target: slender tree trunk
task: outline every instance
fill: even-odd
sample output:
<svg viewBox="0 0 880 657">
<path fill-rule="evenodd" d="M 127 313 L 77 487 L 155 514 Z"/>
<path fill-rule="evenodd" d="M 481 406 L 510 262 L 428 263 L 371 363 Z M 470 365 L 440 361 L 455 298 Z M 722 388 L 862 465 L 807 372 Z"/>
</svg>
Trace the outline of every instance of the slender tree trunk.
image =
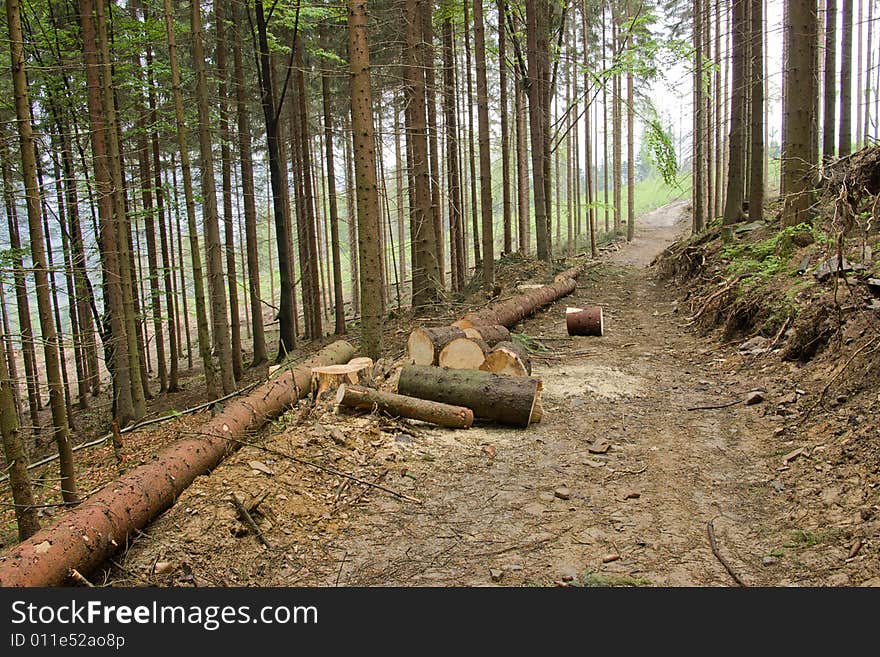
<svg viewBox="0 0 880 657">
<path fill-rule="evenodd" d="M 531 238 L 530 231 L 530 206 L 528 177 L 529 179 L 527 111 L 524 93 L 522 87 L 523 80 L 517 80 L 514 98 L 516 121 L 516 140 L 517 170 L 516 174 L 517 186 L 517 204 L 519 251 L 524 255 L 529 255 Z"/>
<path fill-rule="evenodd" d="M 464 72 L 466 80 L 466 91 L 468 144 L 469 181 L 470 189 L 471 222 L 473 241 L 473 249 L 475 260 L 475 268 L 479 269 L 482 265 L 482 256 L 480 242 L 479 224 L 477 219 L 476 166 L 476 160 L 474 144 L 473 92 L 471 72 L 472 66 L 470 31 L 471 20 L 469 16 L 470 10 L 468 0 L 463 0 L 464 22 L 464 29 L 463 38 L 465 54 L 465 65 Z"/>
<path fill-rule="evenodd" d="M 482 272 L 484 289 L 491 291 L 494 287 L 494 240 L 492 195 L 491 162 L 489 138 L 488 89 L 486 66 L 485 30 L 483 17 L 482 0 L 473 0 L 477 98 L 478 116 L 478 133 L 480 168 L 480 191 L 483 265 Z"/>
<path fill-rule="evenodd" d="M 351 117 L 353 137 L 355 173 L 357 184 L 357 202 L 359 243 L 359 257 L 361 268 L 361 308 L 362 348 L 367 355 L 375 359 L 381 358 L 383 347 L 382 316 L 382 285 L 380 273 L 379 233 L 380 229 L 378 196 L 376 172 L 374 131 L 372 117 L 372 98 L 369 63 L 367 0 L 348 0 L 349 61 L 351 76 Z M 414 14 L 408 11 L 408 16 L 414 20 Z M 409 30 L 414 31 L 415 27 L 410 23 Z"/>
<path fill-rule="evenodd" d="M 407 275 L 405 222 L 404 195 L 405 164 L 403 160 L 401 144 L 401 134 L 400 111 L 398 104 L 394 102 L 394 127 L 393 125 L 395 156 L 395 194 L 396 200 L 395 204 L 398 238 L 398 268 L 400 280 L 404 281 Z M 453 285 L 455 279 L 454 262 L 453 264 Z"/>
<path fill-rule="evenodd" d="M 171 153 L 171 162 L 173 198 L 173 204 L 177 243 L 177 258 L 179 263 L 180 285 L 180 296 L 182 300 L 182 313 L 187 355 L 187 367 L 192 370 L 193 364 L 193 355 L 187 299 L 188 295 L 186 287 L 186 269 L 183 265 L 183 246 L 179 194 L 177 180 L 177 167 L 174 153 Z M 182 315 L 177 313 L 178 318 Z"/>
<path fill-rule="evenodd" d="M 607 81 L 602 84 L 603 131 L 603 173 L 604 233 L 607 235 L 610 231 L 610 224 L 609 185 L 609 156 L 608 133 L 608 120 Z M 607 70 L 606 18 L 605 3 L 603 1 L 602 6 L 602 69 Z"/>
<path fill-rule="evenodd" d="M 825 58 L 824 63 L 824 101 L 823 116 L 824 116 L 822 145 L 823 161 L 829 162 L 835 157 L 837 124 L 836 115 L 836 63 L 837 33 L 836 29 L 837 17 L 837 0 L 826 0 Z"/>
<path fill-rule="evenodd" d="M 631 70 L 626 73 L 627 99 L 627 219 L 627 241 L 634 240 L 635 218 L 635 166 L 634 133 L 635 116 L 634 105 L 633 74 Z"/>
<path fill-rule="evenodd" d="M 613 223 L 615 233 L 619 233 L 621 229 L 622 201 L 621 197 L 622 159 L 622 95 L 621 72 L 615 72 L 613 76 L 612 111 L 612 184 L 614 211 L 614 218 Z M 621 42 L 619 18 L 618 11 L 612 5 L 612 46 L 615 51 L 619 50 Z M 616 51 L 612 61 L 616 64 L 620 54 Z"/>
<path fill-rule="evenodd" d="M 848 156 L 852 151 L 852 143 L 853 139 L 852 130 L 852 62 L 853 40 L 853 0 L 842 0 L 843 5 L 841 45 L 840 92 L 840 125 L 838 153 L 840 157 Z"/>
<path fill-rule="evenodd" d="M 444 82 L 443 91 L 443 107 L 446 137 L 447 184 L 449 204 L 450 242 L 450 255 L 453 291 L 460 292 L 465 285 L 466 271 L 463 244 L 463 222 L 461 202 L 462 195 L 459 174 L 459 146 L 457 116 L 455 109 L 455 91 L 452 22 L 451 17 L 445 17 L 442 24 L 442 45 Z M 401 243 L 401 255 L 404 248 Z M 402 191 L 399 198 L 402 202 Z M 402 185 L 402 175 L 399 179 Z"/>
<path fill-rule="evenodd" d="M 21 163 L 26 195 L 31 254 L 42 340 L 44 345 L 44 356 L 54 430 L 54 438 L 58 448 L 61 477 L 60 485 L 63 499 L 66 503 L 74 503 L 78 501 L 73 454 L 71 449 L 64 396 L 61 378 L 57 337 L 52 318 L 43 230 L 40 221 L 40 196 L 37 184 L 35 151 L 24 52 L 24 40 L 21 24 L 21 10 L 18 0 L 6 0 L 7 23 L 10 43 L 10 55 L 21 158 Z"/>
<path fill-rule="evenodd" d="M 176 42 L 171 5 L 171 0 L 164 0 L 164 8 L 166 32 L 168 41 L 177 134 L 183 180 L 195 298 L 199 352 L 202 360 L 208 392 L 213 397 L 219 397 L 222 384 L 219 380 L 212 356 L 205 299 L 203 271 L 196 223 L 194 194 L 192 184 L 190 157 L 188 148 L 188 127 L 185 116 L 178 63 Z M 203 171 L 203 179 L 208 178 Z M 211 212 L 207 207 L 206 212 Z M 216 198 L 214 202 L 216 208 Z"/>
<path fill-rule="evenodd" d="M 871 76 L 874 67 L 876 67 L 880 75 L 880 60 L 877 59 L 879 56 L 872 51 L 872 41 L 874 18 L 874 0 L 868 0 L 868 24 L 866 68 L 865 73 L 864 110 L 863 133 L 863 143 L 867 144 L 870 136 L 871 112 L 870 113 L 871 101 L 871 91 L 872 87 Z M 877 122 L 877 116 L 874 116 L 874 121 Z M 875 131 L 875 138 L 879 135 Z"/>
<path fill-rule="evenodd" d="M 693 229 L 694 233 L 702 232 L 705 226 L 704 190 L 699 178 L 698 173 L 704 159 L 704 135 L 703 124 L 704 120 L 703 105 L 703 70 L 702 23 L 703 17 L 702 0 L 693 0 L 693 30 L 694 52 L 694 103 L 693 114 L 694 118 L 693 139 L 694 174 L 692 187 L 693 195 Z"/>
<path fill-rule="evenodd" d="M 127 327 L 124 318 L 122 280 L 120 269 L 120 251 L 117 247 L 117 231 L 115 225 L 107 135 L 109 128 L 106 119 L 99 75 L 98 48 L 92 0 L 80 0 L 79 7 L 87 85 L 88 108 L 92 151 L 94 166 L 94 183 L 97 194 L 100 219 L 99 243 L 102 263 L 105 311 L 105 325 L 102 330 L 106 358 L 105 363 L 109 370 L 113 381 L 113 416 L 122 427 L 138 417 L 133 399 Z"/>
<path fill-rule="evenodd" d="M 435 235 L 436 256 L 438 267 L 440 288 L 444 289 L 446 285 L 443 219 L 441 204 L 439 156 L 439 144 L 437 126 L 436 79 L 434 63 L 433 12 L 433 2 L 426 2 L 421 11 L 423 69 L 425 77 L 430 176 L 432 218 Z"/>
<path fill-rule="evenodd" d="M 359 254 L 358 223 L 355 196 L 355 176 L 352 149 L 352 140 L 347 138 L 343 142 L 346 172 L 346 197 L 348 232 L 351 291 L 350 295 L 353 312 L 359 315 L 361 307 Z M 352 134 L 352 127 L 349 119 L 346 134 Z"/>
<path fill-rule="evenodd" d="M 504 18 L 506 11 L 506 0 L 497 0 L 498 22 L 498 42 L 500 129 L 502 164 L 502 214 L 503 236 L 503 251 L 506 255 L 512 252 L 511 196 L 510 183 L 510 155 L 508 109 L 508 98 L 506 36 L 504 25 Z"/>
<path fill-rule="evenodd" d="M 250 118 L 246 101 L 246 93 L 243 70 L 240 26 L 240 22 L 234 31 L 233 48 L 238 147 L 240 164 L 243 205 L 244 212 L 248 283 L 250 296 L 250 311 L 253 341 L 252 367 L 262 364 L 268 360 L 262 313 L 262 299 L 259 260 L 259 245 L 257 233 L 256 199 L 254 185 Z M 241 16 L 237 13 L 237 20 L 241 21 Z"/>
<path fill-rule="evenodd" d="M 526 0 L 526 29 L 528 61 L 528 79 L 526 86 L 529 102 L 529 109 L 535 225 L 537 258 L 550 262 L 552 254 L 548 224 L 549 220 L 549 202 L 545 180 L 550 154 L 546 152 L 545 127 L 546 123 L 544 113 L 549 109 L 545 104 L 546 89 L 549 85 L 548 72 L 544 66 L 545 54 L 548 50 L 548 9 L 546 0 Z"/>
<path fill-rule="evenodd" d="M 338 225 L 339 221 L 337 203 L 334 161 L 333 134 L 333 128 L 331 108 L 331 95 L 329 74 L 325 71 L 321 76 L 324 119 L 324 132 L 326 153 L 325 161 L 327 180 L 327 193 L 329 204 L 329 219 L 331 235 L 335 318 L 335 334 L 340 335 L 346 333 L 339 237 Z"/>
<path fill-rule="evenodd" d="M 752 41 L 751 118 L 752 125 L 751 132 L 750 190 L 749 215 L 751 220 L 761 220 L 763 216 L 764 194 L 764 173 L 763 169 L 765 148 L 763 127 L 764 107 L 763 44 L 763 0 L 751 0 L 751 37 Z"/>
<path fill-rule="evenodd" d="M 746 84 L 746 70 L 745 51 L 748 38 L 746 11 L 749 0 L 733 0 L 733 43 L 732 92 L 730 108 L 730 124 L 728 174 L 723 222 L 725 226 L 742 221 L 743 215 L 742 201 L 744 196 L 745 178 L 744 145 L 744 95 Z"/>
</svg>

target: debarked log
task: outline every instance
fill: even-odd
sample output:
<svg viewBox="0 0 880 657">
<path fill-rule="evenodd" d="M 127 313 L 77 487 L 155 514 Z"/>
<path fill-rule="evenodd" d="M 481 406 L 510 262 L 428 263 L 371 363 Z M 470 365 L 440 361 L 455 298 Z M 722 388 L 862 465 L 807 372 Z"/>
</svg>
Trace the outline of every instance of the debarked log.
<svg viewBox="0 0 880 657">
<path fill-rule="evenodd" d="M 503 375 L 477 370 L 463 369 L 459 370 L 428 366 L 407 365 L 402 368 L 398 383 L 398 394 L 471 408 L 476 418 L 490 419 L 500 423 L 523 428 L 540 419 L 542 412 L 540 401 L 542 383 L 538 378 Z"/>
<path fill-rule="evenodd" d="M 157 454 L 154 459 L 110 483 L 63 516 L 54 524 L 16 546 L 0 557 L 0 587 L 23 586 L 53 586 L 65 584 L 73 569 L 86 574 L 100 565 L 119 548 L 123 547 L 131 534 L 144 527 L 161 512 L 170 507 L 195 478 L 209 472 L 240 444 L 240 439 L 278 415 L 309 392 L 312 367 L 345 363 L 354 355 L 354 347 L 345 341 L 337 341 L 324 348 L 312 359 L 287 371 L 256 389 L 247 396 L 234 401 L 202 427 L 197 435 L 183 438 Z"/>
<path fill-rule="evenodd" d="M 346 407 L 367 410 L 377 409 L 394 416 L 424 421 L 451 428 L 468 428 L 473 424 L 474 412 L 469 408 L 447 404 L 355 385 L 343 384 L 337 390 L 336 403 Z"/>
</svg>

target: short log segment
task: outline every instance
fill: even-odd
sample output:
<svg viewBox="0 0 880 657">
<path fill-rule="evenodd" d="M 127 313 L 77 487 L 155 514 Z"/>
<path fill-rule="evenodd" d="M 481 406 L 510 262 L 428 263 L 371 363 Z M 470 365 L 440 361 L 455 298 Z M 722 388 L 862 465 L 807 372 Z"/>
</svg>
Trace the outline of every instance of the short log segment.
<svg viewBox="0 0 880 657">
<path fill-rule="evenodd" d="M 315 401 L 321 401 L 333 396 L 342 383 L 367 385 L 371 384 L 373 362 L 371 358 L 362 357 L 353 359 L 349 363 L 316 367 L 312 369 L 312 389 Z"/>
<path fill-rule="evenodd" d="M 419 365 L 438 365 L 439 354 L 447 344 L 453 340 L 467 337 L 462 329 L 454 326 L 426 328 L 421 327 L 413 330 L 408 340 L 407 353 L 409 361 Z"/>
<path fill-rule="evenodd" d="M 571 278 L 564 278 L 536 289 L 530 290 L 507 301 L 491 305 L 482 311 L 466 314 L 452 325 L 463 329 L 495 325 L 501 325 L 511 327 L 541 308 L 550 304 L 562 297 L 572 293 L 576 287 L 576 281 Z"/>
<path fill-rule="evenodd" d="M 463 329 L 466 337 L 473 339 L 478 338 L 484 341 L 489 347 L 493 347 L 500 342 L 509 342 L 511 339 L 510 331 L 503 325 L 493 325 L 489 326 L 478 326 Z"/>
<path fill-rule="evenodd" d="M 604 327 L 603 312 L 601 306 L 588 306 L 583 308 L 570 307 L 566 309 L 566 323 L 568 334 L 572 336 L 602 336 L 604 333 Z"/>
<path fill-rule="evenodd" d="M 429 366 L 407 365 L 402 368 L 398 383 L 398 394 L 471 408 L 475 417 L 493 420 L 499 423 L 523 428 L 528 427 L 540 411 L 541 381 L 531 377 L 517 377 L 476 370 L 456 370 Z"/>
<path fill-rule="evenodd" d="M 160 513 L 171 506 L 196 477 L 208 473 L 239 445 L 238 441 L 281 413 L 309 392 L 312 367 L 345 363 L 354 356 L 354 347 L 345 341 L 337 341 L 324 348 L 312 359 L 283 373 L 242 398 L 229 401 L 225 409 L 200 428 L 199 433 L 182 439 L 163 450 L 152 460 L 110 483 L 48 527 L 0 556 L 0 587 L 25 586 L 58 586 L 69 580 L 72 570 L 87 573 L 101 564 L 127 541 L 130 535 L 145 526 Z"/>
<path fill-rule="evenodd" d="M 440 353 L 438 360 L 438 366 L 456 369 L 479 369 L 483 364 L 487 355 L 490 351 L 489 346 L 480 338 L 457 338 L 446 345 Z"/>
<path fill-rule="evenodd" d="M 522 377 L 531 375 L 531 362 L 528 352 L 519 345 L 512 342 L 499 342 L 486 357 L 484 363 L 480 366 L 481 370 L 495 373 Z"/>
<path fill-rule="evenodd" d="M 424 421 L 451 428 L 468 428 L 472 425 L 474 417 L 473 411 L 468 408 L 378 390 L 360 386 L 343 384 L 339 387 L 336 397 L 336 403 L 346 407 L 372 411 L 376 409 L 394 416 Z"/>
</svg>

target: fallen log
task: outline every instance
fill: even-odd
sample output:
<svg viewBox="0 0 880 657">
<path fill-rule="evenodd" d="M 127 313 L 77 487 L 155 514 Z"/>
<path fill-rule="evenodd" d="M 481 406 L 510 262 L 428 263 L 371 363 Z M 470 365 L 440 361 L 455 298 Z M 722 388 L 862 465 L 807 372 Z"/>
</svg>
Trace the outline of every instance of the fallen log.
<svg viewBox="0 0 880 657">
<path fill-rule="evenodd" d="M 476 370 L 458 370 L 429 366 L 407 365 L 402 368 L 398 383 L 398 393 L 404 395 L 460 406 L 465 406 L 473 410 L 475 417 L 494 420 L 502 424 L 526 428 L 542 414 L 540 403 L 541 383 L 539 379 L 528 377 L 517 377 Z"/>
<path fill-rule="evenodd" d="M 526 350 L 513 342 L 499 342 L 486 357 L 484 362 L 479 369 L 498 374 L 504 374 L 521 377 L 531 375 L 531 360 Z"/>
<path fill-rule="evenodd" d="M 445 346 L 438 357 L 438 366 L 456 369 L 479 369 L 484 362 L 487 355 L 490 351 L 489 346 L 480 338 L 457 338 Z"/>
<path fill-rule="evenodd" d="M 337 341 L 324 348 L 312 359 L 287 371 L 256 389 L 244 398 L 234 401 L 202 427 L 200 435 L 182 439 L 160 452 L 155 459 L 108 484 L 81 504 L 61 517 L 58 522 L 16 546 L 0 557 L 0 587 L 61 585 L 69 580 L 72 570 L 87 573 L 101 564 L 126 542 L 127 538 L 169 507 L 197 476 L 208 473 L 238 446 L 241 437 L 259 428 L 309 392 L 312 367 L 344 363 L 354 356 L 354 347 L 343 341 Z"/>
<path fill-rule="evenodd" d="M 566 324 L 569 336 L 602 336 L 604 333 L 604 327 L 603 312 L 601 306 L 588 306 L 583 308 L 570 307 L 566 309 Z"/>
<path fill-rule="evenodd" d="M 409 337 L 407 345 L 407 354 L 410 362 L 420 365 L 436 365 L 441 351 L 448 343 L 455 339 L 467 337 L 462 329 L 453 326 L 448 327 L 418 328 L 414 329 Z"/>
<path fill-rule="evenodd" d="M 474 416 L 471 409 L 461 406 L 455 406 L 447 404 L 344 383 L 337 390 L 336 403 L 346 407 L 367 410 L 377 409 L 397 417 L 402 417 L 430 422 L 442 426 L 453 428 L 468 428 L 472 425 Z"/>
<path fill-rule="evenodd" d="M 511 335 L 509 330 L 504 325 L 488 325 L 465 328 L 464 332 L 467 338 L 478 338 L 484 341 L 489 347 L 493 347 L 500 342 L 507 342 L 511 341 Z"/>
<path fill-rule="evenodd" d="M 493 304 L 478 312 L 468 313 L 451 325 L 461 329 L 465 329 L 491 325 L 502 325 L 509 328 L 541 308 L 573 292 L 577 286 L 574 278 L 563 278 L 550 284 L 531 290 L 503 302 Z"/>
</svg>

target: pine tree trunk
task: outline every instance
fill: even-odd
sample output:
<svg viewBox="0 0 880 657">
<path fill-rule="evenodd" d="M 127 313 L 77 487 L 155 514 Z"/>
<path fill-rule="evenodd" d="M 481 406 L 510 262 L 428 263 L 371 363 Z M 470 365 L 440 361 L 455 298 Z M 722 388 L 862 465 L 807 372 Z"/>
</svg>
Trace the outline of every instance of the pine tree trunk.
<svg viewBox="0 0 880 657">
<path fill-rule="evenodd" d="M 241 379 L 243 370 L 242 357 L 240 316 L 235 251 L 234 220 L 232 202 L 232 168 L 230 142 L 231 138 L 229 120 L 228 76 L 226 56 L 228 47 L 226 39 L 226 22 L 225 3 L 220 0 L 213 0 L 216 40 L 215 58 L 218 89 L 217 91 L 219 110 L 219 137 L 221 144 L 221 166 L 224 238 L 223 252 L 226 264 L 226 282 L 229 300 L 229 321 L 232 376 L 236 382 Z"/>
<path fill-rule="evenodd" d="M 482 279 L 483 288 L 490 291 L 494 288 L 494 240 L 492 194 L 491 161 L 489 138 L 488 87 L 486 69 L 486 52 L 482 0 L 473 0 L 477 100 L 478 114 L 478 132 L 480 171 L 480 190 L 482 241 Z"/>
<path fill-rule="evenodd" d="M 837 20 L 837 0 L 826 0 L 826 14 L 824 76 L 824 84 L 823 133 L 822 146 L 823 162 L 829 162 L 835 157 L 837 124 L 836 115 L 836 60 L 837 38 L 836 26 Z"/>
<path fill-rule="evenodd" d="M 250 117 L 247 105 L 242 58 L 240 13 L 235 15 L 238 23 L 234 31 L 233 48 L 233 56 L 237 125 L 237 136 L 241 175 L 241 194 L 243 201 L 247 258 L 248 288 L 250 295 L 250 310 L 253 344 L 252 367 L 262 364 L 268 360 L 262 312 L 262 299 L 257 228 L 256 201 L 254 183 Z"/>
<path fill-rule="evenodd" d="M 351 76 L 351 116 L 356 183 L 357 187 L 358 239 L 360 267 L 362 346 L 364 353 L 375 360 L 382 356 L 383 342 L 381 300 L 383 294 L 380 273 L 379 233 L 380 229 L 378 195 L 376 176 L 375 147 L 372 113 L 372 98 L 369 55 L 367 5 L 366 0 L 348 0 L 349 61 Z M 409 30 L 415 29 L 411 22 Z M 410 18 L 415 17 L 408 11 Z"/>
<path fill-rule="evenodd" d="M 852 151 L 852 100 L 853 96 L 852 87 L 853 18 L 854 11 L 853 0 L 842 0 L 842 19 L 841 52 L 840 85 L 840 124 L 838 154 L 841 158 L 848 156 Z"/>
<path fill-rule="evenodd" d="M 749 216 L 751 220 L 761 220 L 763 216 L 764 192 L 764 173 L 763 169 L 765 148 L 763 126 L 764 109 L 763 40 L 763 0 L 750 0 L 751 4 L 752 71 L 751 86 L 751 143 Z"/>
<path fill-rule="evenodd" d="M 613 76 L 612 115 L 612 184 L 614 215 L 613 223 L 615 234 L 619 233 L 621 229 L 622 217 L 622 192 L 621 188 L 622 166 L 622 81 L 620 72 L 615 72 Z M 612 5 L 612 46 L 615 51 L 619 50 L 621 42 L 618 10 L 617 12 Z M 616 51 L 612 62 L 617 63 L 618 55 Z"/>
<path fill-rule="evenodd" d="M 398 256 L 397 254 L 399 276 L 401 281 L 405 281 L 407 276 L 406 253 L 405 212 L 404 203 L 404 190 L 405 164 L 403 160 L 401 144 L 401 134 L 400 111 L 397 103 L 395 103 L 394 114 L 394 127 L 393 125 L 395 156 L 395 177 L 396 215 L 398 239 Z M 453 281 L 455 278 L 455 271 L 453 262 Z"/>
<path fill-rule="evenodd" d="M 694 71 L 693 87 L 694 91 L 694 106 L 693 111 L 694 121 L 692 138 L 693 142 L 694 174 L 698 172 L 704 159 L 704 135 L 703 124 L 704 120 L 703 105 L 703 66 L 702 25 L 703 13 L 701 4 L 703 0 L 693 0 L 693 13 Z M 692 180 L 693 206 L 693 229 L 694 233 L 702 232 L 705 226 L 705 212 L 703 188 L 696 174 Z"/>
<path fill-rule="evenodd" d="M 31 254 L 42 340 L 44 345 L 44 356 L 54 430 L 53 435 L 58 448 L 61 477 L 60 485 L 63 499 L 67 504 L 79 501 L 75 477 L 75 466 L 69 438 L 69 431 L 60 368 L 57 336 L 52 319 L 43 231 L 40 221 L 40 199 L 36 173 L 36 160 L 24 52 L 24 40 L 21 24 L 21 10 L 18 0 L 6 0 L 7 23 L 10 42 L 10 55 L 21 158 L 22 172 L 25 186 Z"/>
<path fill-rule="evenodd" d="M 360 282 L 358 223 L 355 201 L 356 187 L 354 181 L 355 176 L 351 140 L 344 139 L 344 152 L 346 172 L 346 197 L 350 272 L 351 290 L 350 296 L 353 312 L 359 315 L 361 307 Z M 352 133 L 351 124 L 349 120 L 347 135 Z"/>
<path fill-rule="evenodd" d="M 219 397 L 222 383 L 218 378 L 212 355 L 205 298 L 202 264 L 196 222 L 194 194 L 192 184 L 190 157 L 188 147 L 188 127 L 185 116 L 178 63 L 176 40 L 174 30 L 171 0 L 164 0 L 164 7 L 166 34 L 168 39 L 172 81 L 172 93 L 174 100 L 178 143 L 183 181 L 193 277 L 197 320 L 198 344 L 209 395 L 213 397 Z M 187 295 L 184 287 L 184 300 Z"/>
<path fill-rule="evenodd" d="M 502 159 L 502 215 L 503 237 L 503 253 L 508 254 L 513 251 L 512 242 L 510 173 L 510 147 L 509 143 L 508 100 L 506 34 L 504 26 L 505 6 L 506 0 L 497 0 L 498 24 L 498 52 L 499 70 L 500 144 Z"/>
<path fill-rule="evenodd" d="M 110 372 L 113 383 L 113 417 L 122 427 L 138 417 L 134 405 L 132 390 L 127 326 L 124 320 L 122 281 L 120 270 L 120 251 L 117 247 L 117 232 L 115 227 L 107 137 L 108 128 L 99 77 L 98 49 L 92 0 L 80 0 L 79 6 L 86 74 L 88 107 L 92 153 L 94 164 L 94 183 L 98 201 L 98 210 L 100 217 L 98 237 L 102 263 L 105 311 L 104 320 L 105 326 L 101 327 L 105 353 L 105 364 Z"/>
<path fill-rule="evenodd" d="M 473 93 L 472 79 L 471 75 L 472 65 L 470 33 L 471 20 L 469 16 L 470 11 L 468 0 L 463 0 L 464 22 L 463 40 L 465 53 L 464 72 L 466 80 L 465 101 L 467 108 L 468 153 L 471 221 L 473 246 L 473 251 L 475 259 L 475 269 L 481 267 L 482 263 L 481 245 L 477 215 L 476 168 L 476 160 L 474 144 Z"/>
<path fill-rule="evenodd" d="M 173 200 L 174 217 L 175 221 L 177 244 L 177 259 L 179 263 L 180 285 L 179 295 L 182 299 L 183 314 L 182 312 L 187 356 L 187 367 L 192 370 L 193 364 L 193 355 L 190 326 L 188 305 L 187 301 L 188 295 L 186 289 L 186 269 L 183 265 L 183 246 L 179 196 L 177 180 L 177 167 L 174 152 L 171 157 Z M 181 317 L 179 311 L 176 316 Z"/>
<path fill-rule="evenodd" d="M 516 83 L 514 101 L 516 121 L 516 141 L 517 169 L 516 173 L 517 187 L 517 210 L 519 250 L 523 255 L 528 255 L 530 251 L 530 217 L 528 143 L 528 121 L 526 104 L 523 89 L 523 82 L 520 78 Z"/>
<path fill-rule="evenodd" d="M 748 37 L 746 14 L 748 0 L 733 0 L 732 92 L 730 104 L 730 116 L 729 151 L 727 182 L 723 220 L 723 225 L 730 225 L 741 221 L 743 217 L 743 203 L 745 183 L 744 138 L 745 127 L 744 122 L 744 94 L 747 83 L 745 53 Z"/>
<path fill-rule="evenodd" d="M 803 102 L 814 90 L 815 61 L 814 46 L 804 35 L 815 34 L 817 17 L 815 0 L 802 2 L 788 1 L 783 21 L 787 35 L 785 42 L 788 49 L 783 54 L 783 59 L 787 64 L 784 71 L 783 114 L 783 132 L 781 174 L 784 197 L 782 226 L 794 226 L 809 220 L 812 184 L 809 178 L 812 163 L 810 158 L 811 146 L 811 104 Z M 731 157 L 735 156 L 731 145 Z"/>
<path fill-rule="evenodd" d="M 339 335 L 346 333 L 339 236 L 338 224 L 339 220 L 338 213 L 334 162 L 333 129 L 331 106 L 331 95 L 329 74 L 325 71 L 321 76 L 324 119 L 324 130 L 326 154 L 325 161 L 327 180 L 327 193 L 329 204 L 329 219 L 331 235 L 335 321 L 334 334 Z"/>
<path fill-rule="evenodd" d="M 628 242 L 634 240 L 635 218 L 635 166 L 634 133 L 635 114 L 634 101 L 634 85 L 633 74 L 630 69 L 626 74 L 627 98 L 627 214 L 627 225 L 626 238 Z"/>
<path fill-rule="evenodd" d="M 443 83 L 443 109 L 445 126 L 447 174 L 446 178 L 449 204 L 450 244 L 450 255 L 453 291 L 460 292 L 464 287 L 466 276 L 463 242 L 462 192 L 460 178 L 458 125 L 455 104 L 455 89 L 453 49 L 452 18 L 445 17 L 442 24 Z"/>
<path fill-rule="evenodd" d="M 546 105 L 546 88 L 549 87 L 548 72 L 544 66 L 545 54 L 548 50 L 547 19 L 548 8 L 545 0 L 526 0 L 526 32 L 528 60 L 528 79 L 525 84 L 529 102 L 529 120 L 530 128 L 536 245 L 538 258 L 549 262 L 552 256 L 548 225 L 549 219 L 549 200 L 547 196 L 546 176 L 549 163 L 549 153 L 545 151 L 546 142 L 544 133 L 546 124 L 544 113 L 549 109 Z"/>
<path fill-rule="evenodd" d="M 436 254 L 440 289 L 445 289 L 446 284 L 443 218 L 441 204 L 439 153 L 439 145 L 437 125 L 436 94 L 436 77 L 434 63 L 433 12 L 433 2 L 426 2 L 421 13 L 423 67 L 425 78 L 429 156 L 432 219 L 435 236 Z"/>
<path fill-rule="evenodd" d="M 863 133 L 863 143 L 867 144 L 871 135 L 870 129 L 871 121 L 871 91 L 872 87 L 871 76 L 874 67 L 876 67 L 880 75 L 880 61 L 877 60 L 878 55 L 872 51 L 872 41 L 874 18 L 874 2 L 869 0 L 868 5 L 868 22 L 867 51 L 865 75 L 864 110 Z M 878 134 L 876 131 L 873 137 L 877 138 Z M 874 121 L 877 122 L 877 116 L 874 116 Z"/>
</svg>

